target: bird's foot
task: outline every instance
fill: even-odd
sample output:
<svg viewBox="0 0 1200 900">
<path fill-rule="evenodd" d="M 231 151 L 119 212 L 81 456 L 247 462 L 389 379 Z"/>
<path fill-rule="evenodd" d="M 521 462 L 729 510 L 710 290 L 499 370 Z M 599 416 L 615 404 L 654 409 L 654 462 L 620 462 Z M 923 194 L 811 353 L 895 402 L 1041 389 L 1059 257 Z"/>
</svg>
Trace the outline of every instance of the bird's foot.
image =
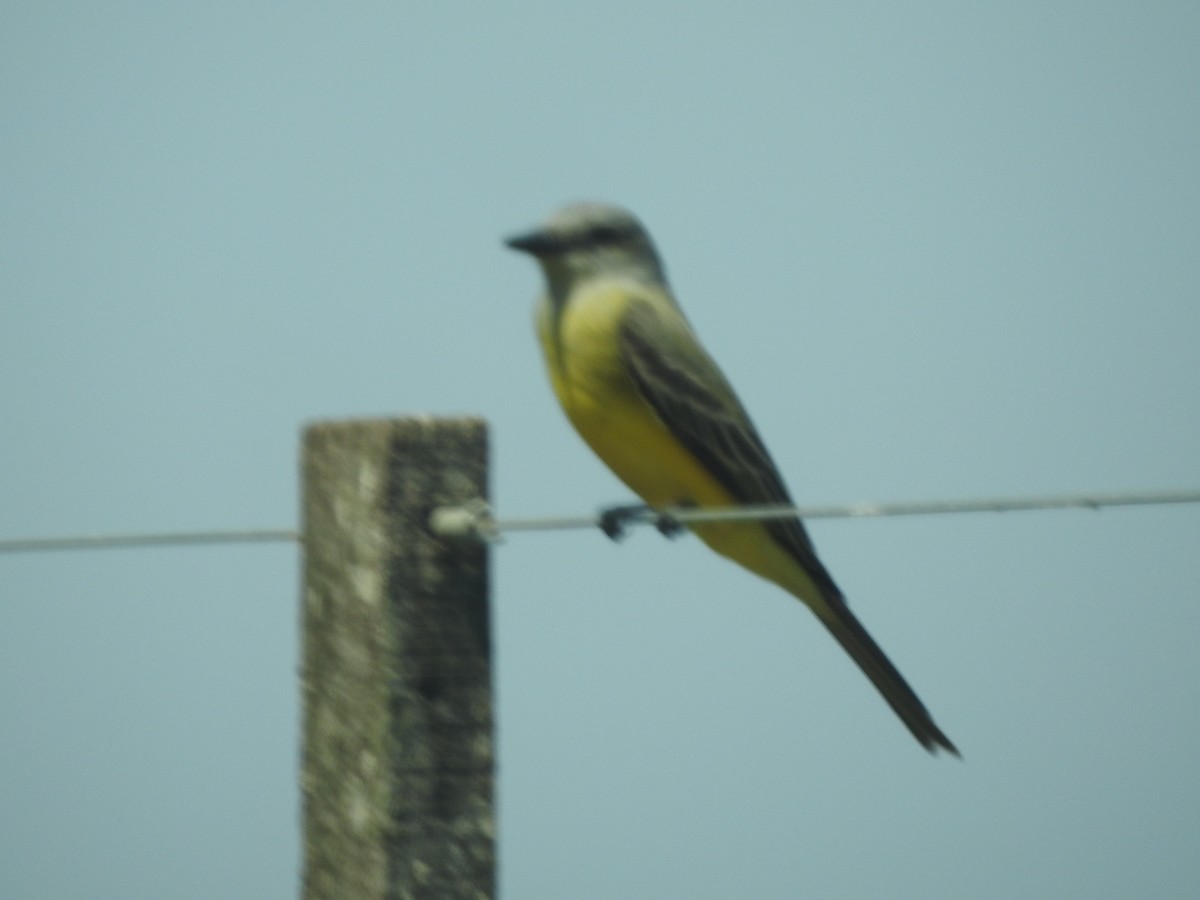
<svg viewBox="0 0 1200 900">
<path fill-rule="evenodd" d="M 686 530 L 686 526 L 668 512 L 663 512 L 644 504 L 613 506 L 602 510 L 598 517 L 599 528 L 612 540 L 618 541 L 624 538 L 630 524 L 640 522 L 652 522 L 656 528 L 663 536 L 674 539 L 681 535 Z"/>
<path fill-rule="evenodd" d="M 598 517 L 598 524 L 601 530 L 613 541 L 618 541 L 624 538 L 629 524 L 644 519 L 654 512 L 647 504 L 614 505 L 602 510 Z"/>
<path fill-rule="evenodd" d="M 656 514 L 654 522 L 656 529 L 664 536 L 670 539 L 678 538 L 686 529 L 686 526 L 668 512 L 660 512 Z"/>
</svg>

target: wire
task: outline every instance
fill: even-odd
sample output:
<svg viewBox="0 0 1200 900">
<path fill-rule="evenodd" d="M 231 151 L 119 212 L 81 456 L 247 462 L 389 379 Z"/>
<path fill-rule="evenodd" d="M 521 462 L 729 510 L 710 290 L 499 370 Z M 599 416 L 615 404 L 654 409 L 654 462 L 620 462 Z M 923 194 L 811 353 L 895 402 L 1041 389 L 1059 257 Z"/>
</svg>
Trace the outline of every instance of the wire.
<svg viewBox="0 0 1200 900">
<path fill-rule="evenodd" d="M 799 517 L 809 519 L 853 518 L 1056 509 L 1069 508 L 1098 510 L 1105 507 L 1200 503 L 1200 491 L 1175 490 L 1155 492 L 1087 494 L 947 501 L 924 501 L 901 503 L 861 503 L 827 506 L 764 505 L 717 508 L 673 508 L 657 510 L 646 507 L 617 508 L 615 518 L 610 514 L 570 517 L 507 519 L 492 519 L 487 505 L 480 503 L 434 510 L 430 523 L 433 531 L 444 536 L 472 536 L 493 541 L 506 532 L 560 530 L 598 527 L 605 530 L 626 525 L 651 524 L 666 532 L 683 525 L 710 522 L 724 522 Z"/>
<path fill-rule="evenodd" d="M 653 525 L 668 533 L 690 524 L 802 517 L 806 519 L 854 518 L 1041 510 L 1073 508 L 1097 510 L 1110 507 L 1200 503 L 1200 489 L 1150 492 L 1082 494 L 1032 497 L 890 503 L 860 503 L 824 506 L 763 505 L 716 508 L 671 508 L 658 510 L 647 507 L 616 507 L 596 515 L 526 518 L 495 519 L 488 504 L 480 499 L 460 506 L 436 508 L 429 519 L 432 532 L 447 537 L 468 537 L 495 542 L 503 533 L 599 528 L 614 536 L 630 525 Z M 0 553 L 237 543 L 297 543 L 302 537 L 295 529 L 242 529 L 187 532 L 109 534 L 0 540 Z"/>
<path fill-rule="evenodd" d="M 42 551 L 182 545 L 245 543 L 294 542 L 300 538 L 296 530 L 280 529 L 247 529 L 243 530 L 151 533 L 139 534 L 106 534 L 60 537 L 31 538 L 0 540 L 0 553 L 13 553 Z"/>
</svg>

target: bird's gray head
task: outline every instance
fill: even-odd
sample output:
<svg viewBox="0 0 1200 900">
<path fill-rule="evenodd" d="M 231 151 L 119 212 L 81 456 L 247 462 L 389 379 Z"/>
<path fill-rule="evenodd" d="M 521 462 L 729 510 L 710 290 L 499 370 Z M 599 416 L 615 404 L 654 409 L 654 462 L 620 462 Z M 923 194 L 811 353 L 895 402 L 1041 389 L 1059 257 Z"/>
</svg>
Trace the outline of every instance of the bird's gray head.
<svg viewBox="0 0 1200 900">
<path fill-rule="evenodd" d="M 546 275 L 552 295 L 562 298 L 581 282 L 598 277 L 632 279 L 656 285 L 665 284 L 665 275 L 657 253 L 648 234 L 637 218 L 623 208 L 597 203 L 577 203 L 558 210 L 538 229 L 507 239 L 506 244 L 513 249 L 528 253 L 536 258 Z"/>
</svg>

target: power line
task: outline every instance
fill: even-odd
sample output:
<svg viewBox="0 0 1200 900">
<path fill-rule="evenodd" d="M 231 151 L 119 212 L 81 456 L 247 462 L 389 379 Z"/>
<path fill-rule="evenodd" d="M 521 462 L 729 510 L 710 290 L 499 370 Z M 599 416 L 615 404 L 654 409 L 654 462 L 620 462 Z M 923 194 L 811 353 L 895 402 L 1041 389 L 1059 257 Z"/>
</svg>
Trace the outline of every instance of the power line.
<svg viewBox="0 0 1200 900">
<path fill-rule="evenodd" d="M 653 525 L 666 532 L 691 524 L 800 517 L 806 519 L 855 518 L 1069 509 L 1097 510 L 1110 507 L 1200 503 L 1200 489 L 1150 492 L 1083 494 L 988 499 L 883 503 L 865 502 L 823 506 L 762 505 L 719 508 L 676 508 L 657 510 L 646 507 L 618 507 L 595 515 L 494 519 L 490 507 L 481 500 L 459 506 L 434 509 L 430 519 L 430 529 L 441 536 L 472 537 L 493 542 L 505 533 L 599 528 L 613 535 L 631 525 Z M 181 545 L 256 543 L 296 543 L 302 536 L 296 529 L 238 529 L 185 532 L 106 534 L 0 540 L 0 553 L 147 547 Z"/>
<path fill-rule="evenodd" d="M 589 516 L 534 518 L 492 519 L 489 507 L 482 502 L 438 509 L 431 516 L 431 529 L 446 536 L 473 536 L 492 541 L 507 532 L 562 530 L 584 528 L 619 529 L 626 525 L 652 524 L 667 532 L 677 527 L 696 523 L 778 519 L 798 516 L 804 519 L 853 518 L 1042 510 L 1071 508 L 1097 510 L 1107 507 L 1200 503 L 1200 490 L 1173 490 L 1152 492 L 1081 494 L 1008 498 L 890 503 L 865 502 L 825 506 L 754 505 L 720 508 L 674 508 L 657 510 L 646 507 L 628 507 Z"/>
<path fill-rule="evenodd" d="M 30 538 L 0 540 L 0 553 L 11 553 L 62 550 L 97 549 L 183 545 L 246 543 L 294 542 L 299 539 L 299 532 L 287 529 L 243 529 L 239 530 L 215 530 L 211 531 L 81 535 L 77 536 Z"/>
</svg>

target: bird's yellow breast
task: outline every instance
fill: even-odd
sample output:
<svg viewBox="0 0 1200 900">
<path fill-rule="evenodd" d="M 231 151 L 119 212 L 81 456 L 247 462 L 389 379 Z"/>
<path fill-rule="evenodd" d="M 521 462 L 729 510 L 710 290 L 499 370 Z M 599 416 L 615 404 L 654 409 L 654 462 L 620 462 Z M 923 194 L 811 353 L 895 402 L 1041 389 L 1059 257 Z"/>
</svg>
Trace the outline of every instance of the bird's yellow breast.
<svg viewBox="0 0 1200 900">
<path fill-rule="evenodd" d="M 725 505 L 733 501 L 727 491 L 704 469 L 667 428 L 636 388 L 621 356 L 619 334 L 622 317 L 632 302 L 660 302 L 655 296 L 639 293 L 637 288 L 618 284 L 576 291 L 555 320 L 548 301 L 539 308 L 539 334 L 553 388 L 566 415 L 581 436 L 620 479 L 652 506 L 668 506 L 683 503 L 699 505 Z"/>
</svg>

